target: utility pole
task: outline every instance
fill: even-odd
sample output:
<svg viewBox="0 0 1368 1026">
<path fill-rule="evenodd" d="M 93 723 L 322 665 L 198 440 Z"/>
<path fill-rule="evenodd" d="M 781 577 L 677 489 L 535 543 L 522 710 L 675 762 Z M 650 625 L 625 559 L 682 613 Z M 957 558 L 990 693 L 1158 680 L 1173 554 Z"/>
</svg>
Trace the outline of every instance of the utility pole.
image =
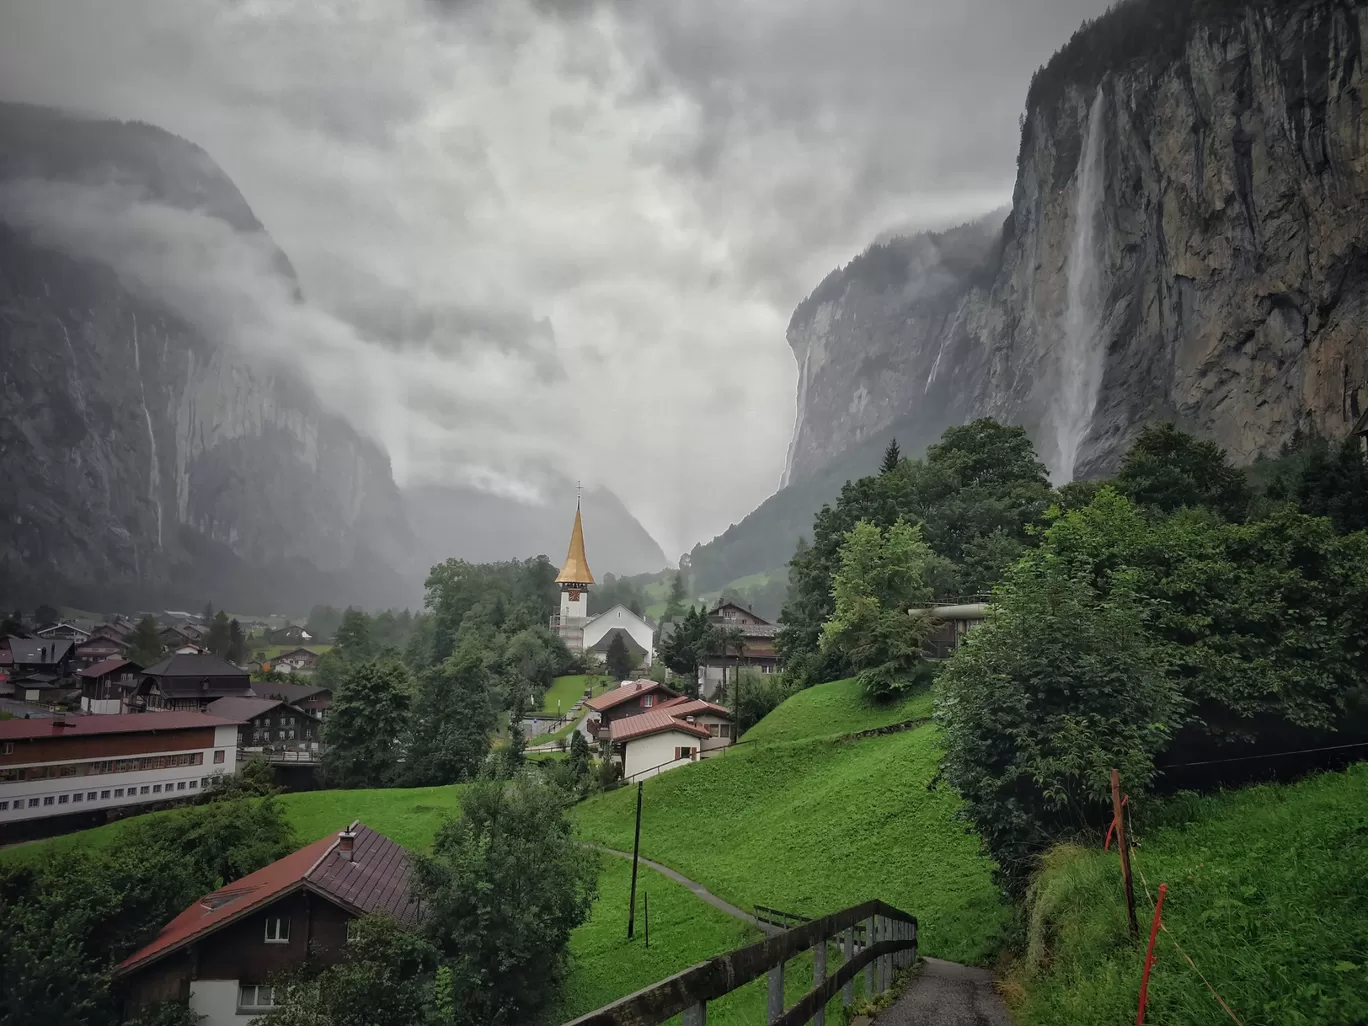
<svg viewBox="0 0 1368 1026">
<path fill-rule="evenodd" d="M 1113 767 L 1110 777 L 1111 790 L 1118 845 L 1120 854 L 1129 929 L 1132 935 L 1138 937 L 1139 931 L 1136 913 L 1127 835 L 1125 830 L 1124 813 L 1121 800 L 1119 782 L 1119 771 Z"/>
<path fill-rule="evenodd" d="M 627 939 L 632 940 L 634 932 L 635 908 L 635 898 L 638 870 L 638 861 L 642 807 L 642 800 L 644 781 L 639 781 L 637 798 L 635 832 L 633 852 L 630 897 L 629 918 L 627 930 Z"/>
</svg>

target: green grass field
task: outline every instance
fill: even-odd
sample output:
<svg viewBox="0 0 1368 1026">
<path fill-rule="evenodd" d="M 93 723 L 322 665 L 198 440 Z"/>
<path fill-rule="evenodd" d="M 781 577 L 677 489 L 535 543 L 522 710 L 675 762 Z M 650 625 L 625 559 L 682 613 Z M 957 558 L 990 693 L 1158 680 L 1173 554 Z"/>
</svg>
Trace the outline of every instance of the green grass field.
<svg viewBox="0 0 1368 1026">
<path fill-rule="evenodd" d="M 884 705 L 875 705 L 867 702 L 856 680 L 851 679 L 818 685 L 796 693 L 747 732 L 741 740 L 748 742 L 787 741 L 842 735 L 931 716 L 933 695 L 927 688 L 900 700 Z"/>
<path fill-rule="evenodd" d="M 564 737 L 568 737 L 573 730 L 577 727 L 584 717 L 580 716 L 555 730 L 541 735 L 527 738 L 526 743 L 530 746 L 552 743 Z"/>
<path fill-rule="evenodd" d="M 613 683 L 611 678 L 583 675 L 570 675 L 555 678 L 551 687 L 545 692 L 540 710 L 544 714 L 555 715 L 568 713 L 575 703 L 581 699 L 586 688 L 592 687 L 592 691 L 595 696 L 602 693 Z"/>
<path fill-rule="evenodd" d="M 928 788 L 939 759 L 935 726 L 854 742 L 816 740 L 750 745 L 645 782 L 641 846 L 643 854 L 666 864 L 741 908 L 760 903 L 813 917 L 878 897 L 920 917 L 923 952 L 959 961 L 983 963 L 996 954 L 1009 914 L 991 878 L 991 863 L 979 853 L 978 839 L 954 818 L 959 802 L 947 787 Z M 586 800 L 575 811 L 584 836 L 610 847 L 631 850 L 636 789 L 626 788 Z"/>
<path fill-rule="evenodd" d="M 1146 828 L 1145 805 L 1135 808 L 1138 911 L 1147 935 L 1159 884 L 1169 885 L 1162 916 L 1168 933 L 1159 935 L 1146 1022 L 1156 1026 L 1218 1026 L 1232 1021 L 1169 941 L 1174 938 L 1247 1026 L 1362 1026 L 1368 1016 L 1368 763 L 1343 772 L 1323 774 L 1290 786 L 1259 786 L 1210 797 L 1171 801 L 1155 818 L 1175 825 Z M 1035 885 L 1029 910 L 1029 949 L 1014 979 L 1018 1026 L 1057 1026 L 1134 1021 L 1144 946 L 1127 938 L 1118 858 L 1095 849 L 1067 845 L 1053 852 Z"/>
</svg>

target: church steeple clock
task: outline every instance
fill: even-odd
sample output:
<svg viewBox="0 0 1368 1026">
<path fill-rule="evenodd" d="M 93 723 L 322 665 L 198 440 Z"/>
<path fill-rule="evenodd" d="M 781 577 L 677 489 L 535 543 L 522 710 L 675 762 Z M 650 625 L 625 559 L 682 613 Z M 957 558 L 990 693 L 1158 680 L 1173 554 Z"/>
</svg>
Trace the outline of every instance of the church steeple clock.
<svg viewBox="0 0 1368 1026">
<path fill-rule="evenodd" d="M 589 587 L 595 583 L 585 552 L 580 505 L 578 500 L 567 556 L 555 581 L 561 592 L 559 621 L 562 635 L 569 642 L 568 635 L 588 619 L 587 606 L 587 592 Z"/>
</svg>

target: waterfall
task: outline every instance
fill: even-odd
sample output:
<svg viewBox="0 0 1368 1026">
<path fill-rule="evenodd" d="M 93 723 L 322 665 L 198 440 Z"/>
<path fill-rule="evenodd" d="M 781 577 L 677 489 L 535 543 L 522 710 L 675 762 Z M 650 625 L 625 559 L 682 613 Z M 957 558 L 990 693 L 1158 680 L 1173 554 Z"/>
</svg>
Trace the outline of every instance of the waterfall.
<svg viewBox="0 0 1368 1026">
<path fill-rule="evenodd" d="M 163 547 L 163 513 L 160 492 L 160 471 L 152 419 L 147 405 L 144 385 L 140 363 L 140 350 L 136 312 L 132 315 L 133 333 L 133 350 L 135 358 L 135 372 L 138 378 L 140 389 L 140 400 L 146 423 L 150 448 L 149 488 L 150 496 L 155 503 L 157 530 L 157 546 L 160 551 Z"/>
<path fill-rule="evenodd" d="M 1067 262 L 1067 286 L 1062 338 L 1057 348 L 1057 393 L 1053 413 L 1058 456 L 1051 474 L 1057 484 L 1072 480 L 1079 449 L 1089 433 L 1101 383 L 1105 350 L 1102 338 L 1102 261 L 1097 249 L 1105 182 L 1104 149 L 1103 141 L 1104 95 L 1100 84 L 1089 113 L 1086 134 L 1076 173 L 1073 236 Z"/>
</svg>

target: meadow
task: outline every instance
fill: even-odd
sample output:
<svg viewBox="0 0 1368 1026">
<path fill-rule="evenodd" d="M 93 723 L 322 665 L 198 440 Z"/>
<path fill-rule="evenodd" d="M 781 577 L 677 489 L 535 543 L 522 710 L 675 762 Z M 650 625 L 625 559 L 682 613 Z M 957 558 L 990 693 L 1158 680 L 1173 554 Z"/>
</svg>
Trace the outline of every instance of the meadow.
<svg viewBox="0 0 1368 1026">
<path fill-rule="evenodd" d="M 856 680 L 850 679 L 813 686 L 794 694 L 748 731 L 741 740 L 745 742 L 773 742 L 838 736 L 931 717 L 933 697 L 930 688 L 924 688 L 888 703 L 874 704 L 868 701 Z"/>
</svg>

